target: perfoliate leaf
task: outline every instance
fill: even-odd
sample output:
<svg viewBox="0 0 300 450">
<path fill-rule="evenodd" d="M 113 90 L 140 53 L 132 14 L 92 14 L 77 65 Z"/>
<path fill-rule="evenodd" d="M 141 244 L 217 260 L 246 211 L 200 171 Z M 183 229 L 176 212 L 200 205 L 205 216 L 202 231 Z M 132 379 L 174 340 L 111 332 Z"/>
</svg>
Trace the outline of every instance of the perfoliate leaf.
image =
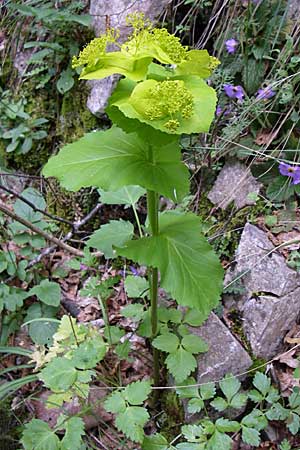
<svg viewBox="0 0 300 450">
<path fill-rule="evenodd" d="M 44 303 L 51 306 L 57 306 L 60 304 L 61 294 L 60 286 L 59 284 L 54 282 L 50 282 L 49 280 L 43 280 L 40 284 L 35 286 L 29 291 L 30 295 L 35 295 Z"/>
<path fill-rule="evenodd" d="M 101 197 L 101 202 L 105 204 L 114 204 L 135 205 L 141 196 L 145 195 L 146 191 L 139 186 L 134 186 L 125 186 L 121 188 L 116 191 L 105 191 L 99 188 L 99 192 Z"/>
<path fill-rule="evenodd" d="M 130 275 L 126 277 L 124 284 L 125 290 L 128 296 L 132 298 L 144 298 L 147 294 L 149 290 L 149 284 L 147 280 L 145 278 L 137 276 L 132 276 Z"/>
<path fill-rule="evenodd" d="M 64 436 L 61 442 L 61 450 L 81 450 L 82 441 L 82 437 L 85 433 L 84 427 L 84 423 L 82 419 L 78 417 L 72 417 L 62 424 L 66 431 Z"/>
<path fill-rule="evenodd" d="M 169 446 L 167 441 L 165 437 L 159 433 L 157 433 L 149 436 L 145 436 L 142 446 L 142 450 L 168 450 Z"/>
<path fill-rule="evenodd" d="M 145 408 L 136 406 L 131 406 L 126 408 L 124 412 L 118 414 L 116 418 L 115 423 L 118 429 L 122 432 L 130 439 L 135 442 L 142 443 L 144 439 L 144 433 L 143 428 L 149 418 L 149 414 Z"/>
<path fill-rule="evenodd" d="M 77 190 L 83 187 L 95 186 L 108 190 L 115 190 L 127 185 L 138 185 L 162 194 L 178 202 L 188 191 L 188 170 L 182 162 L 178 140 L 171 139 L 167 144 L 161 146 L 159 142 L 141 139 L 136 133 L 127 134 L 118 128 L 113 127 L 109 130 L 89 133 L 77 141 L 64 147 L 57 156 L 50 158 L 43 171 L 44 176 L 53 176 L 59 179 L 64 187 L 70 190 Z"/>
<path fill-rule="evenodd" d="M 223 271 L 218 259 L 205 239 L 199 232 L 200 223 L 198 217 L 193 214 L 182 214 L 175 211 L 160 214 L 159 225 L 159 235 L 128 242 L 125 247 L 117 250 L 119 254 L 142 264 L 159 268 L 161 276 L 161 286 L 173 296 L 179 304 L 196 308 L 201 311 L 204 321 L 213 308 L 217 305 L 222 288 Z"/>
<path fill-rule="evenodd" d="M 33 419 L 28 423 L 25 426 L 22 436 L 21 442 L 26 450 L 60 450 L 60 443 L 59 439 L 54 432 L 47 423 L 41 420 L 37 419 Z"/>
<path fill-rule="evenodd" d="M 126 406 L 125 400 L 122 394 L 122 392 L 116 391 L 109 395 L 104 402 L 104 407 L 107 412 L 110 412 L 116 414 L 121 412 L 125 412 Z"/>
<path fill-rule="evenodd" d="M 84 69 L 81 74 L 80 79 L 85 79 L 89 80 L 96 79 L 101 79 L 116 74 L 121 74 L 132 80 L 137 81 L 144 79 L 147 73 L 148 67 L 152 60 L 152 57 L 136 58 L 124 52 L 119 51 L 117 52 L 111 52 L 101 56 L 101 62 L 92 69 Z"/>
<path fill-rule="evenodd" d="M 132 90 L 133 84 L 123 80 L 117 88 L 118 96 L 111 100 L 109 110 L 116 106 L 125 116 L 131 119 L 136 119 L 161 131 L 166 133 L 187 134 L 202 132 L 207 132 L 214 117 L 216 102 L 216 94 L 214 90 L 206 84 L 204 80 L 197 76 L 190 75 L 173 78 L 168 81 L 162 81 L 148 80 L 138 83 Z M 172 109 L 172 104 L 167 110 L 166 103 L 168 96 L 171 103 L 171 97 L 184 97 L 188 92 L 192 101 L 183 106 L 189 106 L 189 114 L 186 115 L 182 113 L 183 108 L 173 114 L 169 113 Z M 161 90 L 161 103 L 155 95 L 155 92 Z M 169 125 L 171 121 L 176 122 L 176 126 L 172 128 Z M 174 82 L 173 91 L 173 95 L 168 92 Z M 168 85 L 168 90 L 164 95 L 164 87 Z M 170 83 L 162 85 L 159 83 Z M 123 89 L 126 84 L 127 89 Z"/>
<path fill-rule="evenodd" d="M 243 442 L 252 446 L 257 447 L 259 446 L 260 442 L 260 434 L 257 430 L 253 428 L 249 428 L 245 426 L 242 426 L 242 438 Z"/>
<path fill-rule="evenodd" d="M 145 401 L 149 395 L 151 391 L 151 386 L 149 381 L 138 381 L 130 384 L 125 388 L 124 392 L 124 396 L 127 401 L 132 405 L 139 405 Z"/>
<path fill-rule="evenodd" d="M 180 346 L 176 352 L 169 354 L 165 361 L 168 369 L 178 383 L 179 383 L 185 380 L 197 366 L 196 358 L 190 353 L 185 350 Z"/>
<path fill-rule="evenodd" d="M 114 249 L 113 251 L 113 246 L 117 246 L 122 247 L 124 243 L 131 239 L 133 235 L 134 231 L 134 226 L 129 222 L 121 219 L 119 220 L 111 220 L 108 224 L 102 225 L 100 229 L 93 233 L 93 234 L 86 243 L 90 247 L 96 248 L 104 253 L 105 258 L 113 258 L 117 255 Z"/>
<path fill-rule="evenodd" d="M 260 372 L 256 372 L 255 376 L 253 380 L 253 384 L 263 395 L 265 397 L 269 391 L 271 386 L 271 380 L 264 374 Z"/>
<path fill-rule="evenodd" d="M 177 351 L 179 344 L 179 340 L 178 338 L 175 334 L 171 333 L 166 333 L 164 334 L 159 336 L 154 339 L 152 343 L 153 346 L 158 349 L 168 353 L 173 353 Z"/>
<path fill-rule="evenodd" d="M 226 397 L 229 402 L 230 402 L 233 397 L 239 390 L 241 386 L 241 384 L 239 380 L 235 377 L 231 375 L 229 375 L 223 378 L 223 379 L 219 384 L 222 391 Z"/>
<path fill-rule="evenodd" d="M 183 337 L 181 344 L 185 349 L 191 353 L 202 353 L 207 351 L 209 347 L 207 343 L 202 339 L 199 337 L 192 334 L 190 334 Z"/>
</svg>

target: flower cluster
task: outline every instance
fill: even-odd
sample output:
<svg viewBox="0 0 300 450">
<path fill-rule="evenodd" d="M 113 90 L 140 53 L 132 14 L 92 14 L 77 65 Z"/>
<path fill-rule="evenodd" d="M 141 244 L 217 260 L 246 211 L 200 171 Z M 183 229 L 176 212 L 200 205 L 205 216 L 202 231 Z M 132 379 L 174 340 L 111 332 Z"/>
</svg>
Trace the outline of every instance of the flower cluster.
<svg viewBox="0 0 300 450">
<path fill-rule="evenodd" d="M 300 166 L 293 166 L 289 164 L 282 162 L 280 162 L 279 167 L 279 171 L 281 175 L 291 177 L 292 181 L 292 184 L 296 184 L 295 185 L 300 183 Z"/>
<path fill-rule="evenodd" d="M 107 45 L 111 43 L 115 43 L 119 37 L 119 31 L 112 28 L 107 31 L 106 34 L 94 39 L 80 52 L 78 57 L 73 56 L 72 63 L 73 68 L 84 66 L 84 65 L 93 66 L 98 62 L 99 58 L 105 54 L 106 52 Z"/>
<path fill-rule="evenodd" d="M 191 117 L 193 110 L 193 97 L 189 90 L 186 87 L 183 81 L 179 80 L 167 80 L 162 82 L 158 82 L 155 86 L 150 89 L 149 96 L 152 101 L 145 112 L 145 116 L 150 120 L 155 120 L 170 116 L 170 120 L 165 123 L 165 127 L 171 131 L 176 131 L 180 124 L 178 120 L 175 116 L 180 113 L 183 118 L 187 118 Z"/>
</svg>

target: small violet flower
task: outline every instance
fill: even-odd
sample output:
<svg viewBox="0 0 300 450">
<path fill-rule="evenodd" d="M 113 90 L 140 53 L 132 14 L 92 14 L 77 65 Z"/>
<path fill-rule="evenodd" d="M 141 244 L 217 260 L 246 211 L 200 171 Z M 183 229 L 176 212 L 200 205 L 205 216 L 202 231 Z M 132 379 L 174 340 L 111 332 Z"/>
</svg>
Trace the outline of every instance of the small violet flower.
<svg viewBox="0 0 300 450">
<path fill-rule="evenodd" d="M 235 53 L 236 50 L 239 43 L 234 39 L 233 38 L 226 41 L 225 42 L 226 49 L 229 54 L 231 54 Z"/>
<path fill-rule="evenodd" d="M 268 99 L 272 98 L 276 93 L 274 92 L 270 86 L 267 86 L 267 87 L 259 89 L 256 95 L 257 100 L 261 100 Z"/>
<path fill-rule="evenodd" d="M 243 88 L 239 85 L 238 86 L 234 86 L 230 84 L 225 84 L 224 86 L 224 90 L 226 94 L 228 97 L 237 99 L 240 102 L 242 102 L 245 96 Z"/>
<path fill-rule="evenodd" d="M 300 184 L 300 166 L 294 166 L 287 164 L 283 162 L 280 162 L 279 166 L 279 170 L 280 174 L 284 176 L 288 176 L 292 178 L 292 184 Z"/>
</svg>

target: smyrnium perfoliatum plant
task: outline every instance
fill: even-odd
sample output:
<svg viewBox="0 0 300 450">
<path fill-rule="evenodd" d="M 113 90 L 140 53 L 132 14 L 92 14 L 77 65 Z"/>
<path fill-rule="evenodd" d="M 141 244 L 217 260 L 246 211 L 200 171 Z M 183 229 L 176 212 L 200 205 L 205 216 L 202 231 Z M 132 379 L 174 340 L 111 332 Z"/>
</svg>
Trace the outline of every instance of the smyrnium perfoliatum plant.
<svg viewBox="0 0 300 450">
<path fill-rule="evenodd" d="M 65 188 L 76 191 L 84 187 L 94 186 L 107 191 L 116 191 L 125 186 L 139 186 L 147 191 L 148 220 L 142 229 L 142 236 L 134 236 L 133 227 L 122 221 L 119 225 L 123 229 L 122 236 L 112 233 L 111 242 L 115 256 L 125 257 L 134 262 L 147 266 L 150 287 L 152 340 L 158 336 L 158 284 L 168 292 L 179 305 L 197 309 L 204 322 L 213 308 L 217 306 L 222 288 L 223 271 L 220 262 L 200 230 L 200 220 L 197 215 L 183 212 L 175 207 L 189 192 L 189 170 L 181 160 L 180 135 L 204 132 L 208 132 L 216 110 L 216 93 L 205 81 L 220 62 L 205 50 L 190 50 L 181 44 L 178 38 L 168 33 L 166 29 L 155 28 L 140 14 L 128 16 L 128 23 L 132 28 L 132 34 L 125 43 L 119 44 L 119 31 L 111 29 L 104 35 L 91 41 L 73 61 L 73 67 L 82 68 L 80 79 L 100 79 L 115 74 L 124 75 L 111 97 L 106 112 L 114 125 L 108 130 L 88 133 L 78 141 L 63 147 L 58 155 L 51 158 L 44 168 L 44 176 L 56 176 Z M 159 201 L 160 195 L 174 201 L 174 210 L 159 213 Z M 154 385 L 159 384 L 159 363 L 158 350 L 154 348 Z M 101 240 L 93 239 L 93 245 L 102 251 Z M 112 43 L 117 50 L 108 53 L 107 46 Z"/>
</svg>

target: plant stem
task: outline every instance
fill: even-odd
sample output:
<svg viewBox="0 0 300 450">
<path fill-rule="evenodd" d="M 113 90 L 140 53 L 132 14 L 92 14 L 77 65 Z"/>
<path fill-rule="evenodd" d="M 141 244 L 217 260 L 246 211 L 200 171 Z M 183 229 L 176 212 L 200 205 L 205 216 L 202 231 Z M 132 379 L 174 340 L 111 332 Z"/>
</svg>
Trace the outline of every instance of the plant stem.
<svg viewBox="0 0 300 450">
<path fill-rule="evenodd" d="M 157 308 L 158 292 L 158 268 L 151 268 L 150 271 L 149 283 L 150 287 L 151 307 L 151 319 L 152 339 L 156 338 L 158 326 Z M 153 191 L 147 191 L 147 202 L 148 214 L 152 236 L 156 236 L 159 232 L 158 221 L 158 195 Z M 153 348 L 154 375 L 154 385 L 157 386 L 159 385 L 159 353 L 157 349 Z"/>
</svg>

